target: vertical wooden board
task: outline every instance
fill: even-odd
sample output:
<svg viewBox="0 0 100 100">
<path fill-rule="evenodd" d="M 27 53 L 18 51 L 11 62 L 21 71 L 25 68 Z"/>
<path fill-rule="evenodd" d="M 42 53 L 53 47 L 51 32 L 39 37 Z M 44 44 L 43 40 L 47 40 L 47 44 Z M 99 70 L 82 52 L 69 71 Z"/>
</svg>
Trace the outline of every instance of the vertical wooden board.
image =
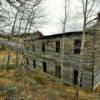
<svg viewBox="0 0 100 100">
<path fill-rule="evenodd" d="M 94 88 L 96 88 L 99 84 L 100 86 L 100 27 L 99 29 L 100 24 L 98 24 L 95 28 L 96 32 L 95 30 L 95 56 L 94 69 Z M 99 26 L 98 27 L 98 25 L 99 25 Z"/>
</svg>

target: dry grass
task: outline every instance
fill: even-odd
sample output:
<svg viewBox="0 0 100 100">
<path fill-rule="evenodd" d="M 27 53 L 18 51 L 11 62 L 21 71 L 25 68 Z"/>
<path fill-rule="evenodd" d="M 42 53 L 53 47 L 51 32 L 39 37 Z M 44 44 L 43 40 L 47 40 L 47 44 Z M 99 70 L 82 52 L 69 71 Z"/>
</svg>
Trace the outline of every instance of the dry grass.
<svg viewBox="0 0 100 100">
<path fill-rule="evenodd" d="M 2 58 L 6 56 L 7 56 L 9 51 L 7 50 L 5 51 L 0 51 L 0 58 Z M 11 55 L 12 57 L 16 57 L 16 55 L 14 51 L 11 51 Z"/>
<path fill-rule="evenodd" d="M 76 100 L 76 89 L 73 87 L 65 85 L 60 83 L 54 82 L 51 81 L 56 79 L 55 78 L 55 77 L 50 76 L 50 75 L 35 71 L 30 71 L 28 70 L 22 71 L 20 76 L 18 76 L 16 75 L 16 71 L 12 69 L 12 70 L 7 71 L 4 69 L 0 69 L 0 100 L 5 100 L 5 93 L 3 89 L 4 87 L 11 86 L 15 86 L 18 90 L 18 97 L 24 97 L 25 100 Z M 82 90 L 81 89 L 79 93 L 80 95 L 80 100 L 100 100 L 100 87 L 98 87 L 95 92 L 96 93 L 93 93 L 89 92 L 91 93 Z M 0 58 L 2 58 L 7 57 L 8 53 L 8 51 L 0 51 Z M 11 58 L 15 59 L 16 57 L 16 53 L 12 51 L 11 54 Z M 19 100 L 18 98 L 15 100 Z"/>
<path fill-rule="evenodd" d="M 7 63 L 8 55 L 9 54 L 9 50 L 5 50 L 5 51 L 0 51 L 0 65 L 5 64 Z M 10 60 L 10 64 L 15 64 L 16 63 L 16 53 L 13 51 L 10 52 L 10 58 L 11 60 Z M 20 60 L 19 61 L 21 61 L 22 60 L 22 56 L 20 55 L 20 57 L 19 58 Z M 19 63 L 20 63 L 20 62 Z"/>
<path fill-rule="evenodd" d="M 75 99 L 76 97 L 76 92 L 74 87 L 68 86 L 60 83 L 54 82 L 52 82 L 50 81 L 54 79 L 54 77 L 50 76 L 49 75 L 34 71 L 24 71 L 20 76 L 16 76 L 16 72 L 15 70 L 11 70 L 7 71 L 5 69 L 1 69 L 3 70 L 0 70 L 0 87 L 3 87 L 11 85 L 16 87 L 18 90 L 18 96 L 21 96 L 25 98 L 25 100 L 77 100 Z M 97 94 L 93 93 L 85 92 L 87 91 L 80 90 L 80 100 L 100 100 L 100 98 L 99 98 L 95 96 L 99 96 Z M 3 90 L 0 90 L 0 100 L 4 100 L 4 98 L 5 92 L 4 94 Z"/>
</svg>

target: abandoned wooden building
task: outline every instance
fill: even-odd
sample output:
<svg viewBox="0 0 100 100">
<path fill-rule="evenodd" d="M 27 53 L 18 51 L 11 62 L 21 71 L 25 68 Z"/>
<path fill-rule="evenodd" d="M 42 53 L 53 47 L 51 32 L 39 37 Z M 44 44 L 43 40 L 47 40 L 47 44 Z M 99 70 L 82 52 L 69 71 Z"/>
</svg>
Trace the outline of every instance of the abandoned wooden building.
<svg viewBox="0 0 100 100">
<path fill-rule="evenodd" d="M 80 52 L 82 37 L 82 32 L 81 31 L 77 32 L 70 32 L 52 35 L 48 36 L 44 36 L 37 32 L 37 34 L 36 38 L 32 39 L 26 39 L 25 42 L 25 48 L 26 46 L 25 53 L 25 65 L 31 69 L 40 70 L 47 73 L 51 73 L 50 74 L 62 79 L 62 81 L 68 84 L 73 85 L 77 85 L 77 80 L 80 79 L 80 87 L 84 88 L 85 89 L 92 90 L 96 88 L 100 83 L 100 15 L 96 23 L 92 26 L 91 31 L 87 32 L 86 31 L 86 36 L 85 40 L 84 49 L 82 53 L 82 58 L 83 60 L 81 64 L 80 59 Z M 64 51 L 62 47 L 63 43 L 63 37 L 64 39 Z M 61 64 L 63 58 L 63 68 Z M 63 57 L 62 55 L 62 49 L 64 53 Z"/>
</svg>

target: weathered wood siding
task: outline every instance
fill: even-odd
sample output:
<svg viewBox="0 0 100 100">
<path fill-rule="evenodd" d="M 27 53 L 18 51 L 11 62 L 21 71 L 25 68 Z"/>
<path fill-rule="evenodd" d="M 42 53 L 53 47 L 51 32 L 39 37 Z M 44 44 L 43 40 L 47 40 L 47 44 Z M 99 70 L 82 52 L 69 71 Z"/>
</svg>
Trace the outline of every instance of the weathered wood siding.
<svg viewBox="0 0 100 100">
<path fill-rule="evenodd" d="M 86 35 L 84 47 L 83 58 L 82 56 L 83 62 L 83 70 L 82 74 L 83 72 L 82 77 L 82 87 L 88 89 L 89 90 L 93 90 L 93 73 L 94 61 L 94 57 L 93 59 L 94 55 L 94 35 L 92 34 L 88 35 L 90 34 Z"/>
<path fill-rule="evenodd" d="M 47 72 L 53 75 L 55 75 L 55 66 L 57 65 L 61 66 L 61 60 L 62 60 L 61 54 L 62 52 L 62 37 L 58 37 L 54 38 L 40 39 L 39 39 L 32 41 L 26 42 L 28 43 L 27 45 L 29 49 L 28 51 L 25 51 L 25 58 L 29 58 L 30 61 L 28 67 L 29 65 L 32 69 L 33 64 L 32 60 L 36 60 L 36 69 L 41 69 L 39 70 L 43 71 L 43 61 L 45 61 L 47 66 Z M 61 72 L 62 74 L 61 79 L 66 83 L 73 85 L 73 72 L 75 65 L 76 67 L 76 69 L 80 71 L 79 65 L 80 63 L 80 55 L 78 54 L 74 54 L 74 40 L 76 39 L 80 39 L 81 41 L 81 35 L 73 35 L 69 36 L 65 36 L 64 39 L 64 66 L 63 68 L 61 67 Z M 90 34 L 86 36 L 85 46 L 84 50 L 82 66 L 81 65 L 82 71 L 81 77 L 82 81 L 82 87 L 89 90 L 92 90 L 93 86 L 93 35 L 90 35 Z M 60 40 L 60 52 L 56 52 L 56 41 Z M 42 43 L 46 44 L 45 45 L 45 52 L 42 51 Z M 35 51 L 32 50 L 32 46 L 34 43 Z"/>
<path fill-rule="evenodd" d="M 94 28 L 95 30 L 95 52 L 94 65 L 94 90 L 99 84 L 100 86 L 100 20 Z"/>
</svg>

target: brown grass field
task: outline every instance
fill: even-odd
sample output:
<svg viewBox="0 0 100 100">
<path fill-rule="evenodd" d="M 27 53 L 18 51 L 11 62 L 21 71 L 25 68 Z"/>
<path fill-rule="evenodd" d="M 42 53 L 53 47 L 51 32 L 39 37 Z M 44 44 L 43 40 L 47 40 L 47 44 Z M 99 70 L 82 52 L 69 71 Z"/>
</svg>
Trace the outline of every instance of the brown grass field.
<svg viewBox="0 0 100 100">
<path fill-rule="evenodd" d="M 5 69 L 0 69 L 0 100 L 77 100 L 76 95 L 76 88 L 71 86 L 60 83 L 55 81 L 57 79 L 54 77 L 49 75 L 42 72 L 40 72 L 23 69 L 20 68 L 20 74 L 16 74 L 18 71 L 19 70 L 11 69 L 8 71 Z M 79 94 L 79 100 L 100 100 L 100 87 L 99 87 L 95 90 L 97 91 L 91 92 L 80 89 Z M 0 54 L 0 58 L 3 58 L 7 56 L 8 55 L 8 51 L 1 51 Z M 14 60 L 16 57 L 16 56 L 15 52 L 11 52 L 11 56 Z M 6 96 L 12 97 L 14 95 L 13 99 L 7 99 Z M 16 92 L 14 92 L 14 88 L 13 90 L 14 87 Z"/>
<path fill-rule="evenodd" d="M 9 51 L 7 50 L 3 51 L 0 51 L 0 58 L 3 58 L 1 57 L 7 56 Z M 16 55 L 14 51 L 11 51 L 11 56 L 15 57 Z"/>
<path fill-rule="evenodd" d="M 7 50 L 3 51 L 0 51 L 0 65 L 4 64 L 8 63 L 7 62 L 9 51 Z M 15 64 L 16 62 L 16 53 L 13 51 L 11 51 L 10 54 L 10 64 Z M 20 62 L 21 60 L 21 54 L 20 56 Z"/>
<path fill-rule="evenodd" d="M 53 82 L 51 81 L 56 79 L 55 78 L 47 74 L 45 74 L 41 72 L 34 71 L 30 71 L 24 70 L 22 74 L 22 70 L 20 76 L 18 76 L 15 74 L 16 72 L 15 70 L 11 70 L 7 71 L 5 69 L 1 69 L 0 72 L 0 88 L 3 87 L 11 86 L 15 86 L 16 87 L 18 91 L 16 99 L 12 99 L 15 100 L 19 100 L 21 99 L 17 99 L 21 97 L 25 98 L 21 100 L 78 100 L 76 98 L 76 91 L 75 87 L 70 86 L 55 82 Z M 98 91 L 92 92 L 85 91 L 81 89 L 80 88 L 79 96 L 80 94 L 79 99 L 80 100 L 100 100 L 100 91 L 98 87 Z M 5 93 L 3 89 L 1 89 L 0 92 L 0 100 L 7 100 L 5 99 L 6 91 Z"/>
</svg>

